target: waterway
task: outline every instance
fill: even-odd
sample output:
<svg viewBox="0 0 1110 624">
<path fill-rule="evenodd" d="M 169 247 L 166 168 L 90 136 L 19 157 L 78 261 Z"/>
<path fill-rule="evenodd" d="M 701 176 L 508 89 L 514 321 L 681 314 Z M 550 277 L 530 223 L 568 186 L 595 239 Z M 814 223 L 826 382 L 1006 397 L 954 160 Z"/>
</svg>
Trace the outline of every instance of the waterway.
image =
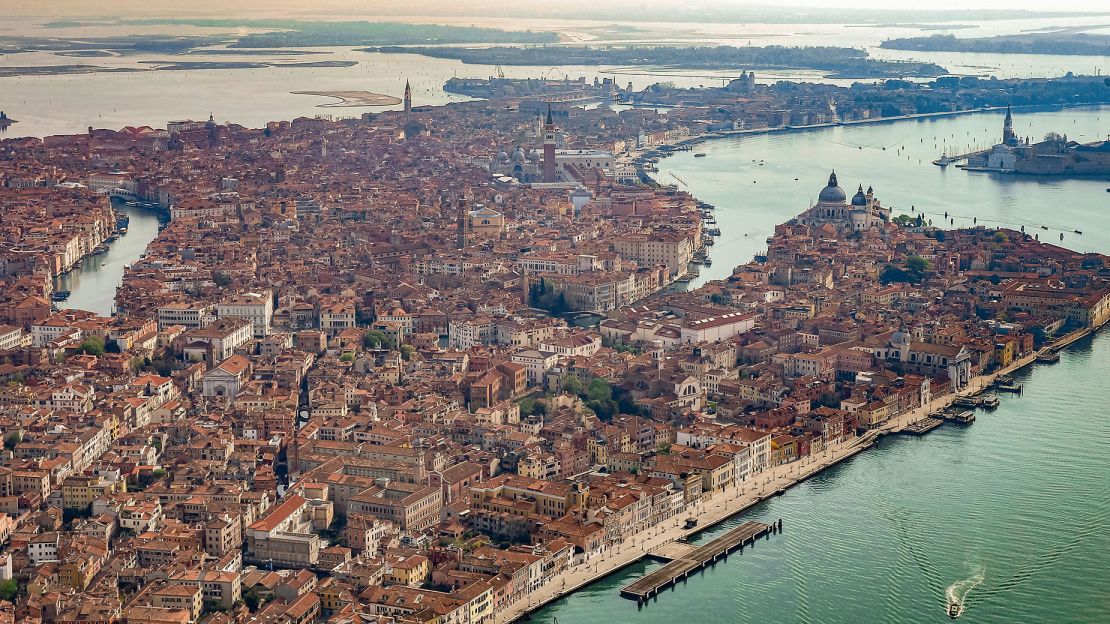
<svg viewBox="0 0 1110 624">
<path fill-rule="evenodd" d="M 67 300 L 59 304 L 61 308 L 86 310 L 109 316 L 113 311 L 115 291 L 121 283 L 125 268 L 137 260 L 145 250 L 148 244 L 157 236 L 161 217 L 160 213 L 144 208 L 127 206 L 117 201 L 116 208 L 129 216 L 128 232 L 109 244 L 109 251 L 104 254 L 86 257 L 68 273 L 57 278 L 55 282 L 55 290 L 70 290 L 71 294 Z"/>
<path fill-rule="evenodd" d="M 443 84 L 451 77 L 485 78 L 496 74 L 496 67 L 414 55 L 367 53 L 347 47 L 303 48 L 320 54 L 227 55 L 223 53 L 178 55 L 143 54 L 88 58 L 62 56 L 46 51 L 0 54 L 0 67 L 18 67 L 83 64 L 119 69 L 142 69 L 133 72 L 0 77 L 0 107 L 19 122 L 0 132 L 0 137 L 83 133 L 89 126 L 114 129 L 145 125 L 161 129 L 173 119 L 206 119 L 211 112 L 217 120 L 259 127 L 270 121 L 317 115 L 357 116 L 365 112 L 400 109 L 400 105 L 381 107 L 319 108 L 332 98 L 292 94 L 296 91 L 342 91 L 361 90 L 400 97 L 407 81 L 412 83 L 415 105 L 438 105 L 470 99 L 443 91 Z M 887 50 L 877 47 L 884 38 L 956 33 L 961 37 L 1019 33 L 1034 28 L 1099 24 L 1094 18 L 974 22 L 969 29 L 936 30 L 913 27 L 837 24 L 780 24 L 636 23 L 634 32 L 614 28 L 612 23 L 583 20 L 529 20 L 507 18 L 482 21 L 484 25 L 509 29 L 556 30 L 568 44 L 646 43 L 813 46 L 822 45 L 862 47 L 877 58 L 936 62 L 958 75 L 993 75 L 1001 78 L 1059 76 L 1069 71 L 1091 75 L 1106 68 L 1106 57 L 1042 55 L 995 55 Z M 638 90 L 656 82 L 669 82 L 681 87 L 714 86 L 737 76 L 741 68 L 726 70 L 694 70 L 678 68 L 557 65 L 558 52 L 552 52 L 552 66 L 504 66 L 508 78 L 612 78 L 622 87 L 630 84 Z M 40 20 L 13 20 L 0 26 L 0 34 L 76 38 L 138 34 L 215 34 L 227 29 L 178 26 L 90 25 L 72 28 L 43 28 Z M 257 61 L 284 63 L 327 61 L 357 62 L 351 67 L 284 67 L 166 71 L 150 70 L 154 63 Z M 849 85 L 857 80 L 824 78 L 821 71 L 800 69 L 758 70 L 758 83 L 791 80 Z M 473 20 L 436 16 L 413 16 L 413 21 L 471 25 Z"/>
<path fill-rule="evenodd" d="M 965 115 L 731 137 L 706 141 L 690 152 L 680 152 L 659 162 L 658 182 L 675 184 L 717 207 L 713 215 L 722 233 L 711 250 L 712 267 L 702 267 L 692 287 L 729 276 L 734 268 L 766 249 L 766 240 L 776 226 L 812 206 L 833 169 L 849 199 L 860 186 L 873 186 L 876 196 L 897 214 L 923 212 L 939 227 L 948 217 L 948 228 L 978 224 L 1016 229 L 1022 227 L 1042 240 L 1082 251 L 1110 252 L 1110 222 L 1106 217 L 1110 204 L 1110 178 L 1077 179 L 1021 176 L 965 171 L 951 165 L 943 169 L 930 163 L 945 152 L 951 155 L 1000 142 L 1004 111 L 998 110 Z M 1110 106 L 1017 112 L 1013 112 L 1015 133 L 1038 141 L 1050 130 L 1068 135 L 1069 139 L 1088 142 L 1107 138 L 1110 128 Z M 707 156 L 694 158 L 699 151 Z"/>
<path fill-rule="evenodd" d="M 972 623 L 1047 622 L 1104 622 L 1110 607 L 1110 577 L 1104 573 L 1110 560 L 1110 490 L 1104 486 L 1110 475 L 1110 421 L 1102 416 L 1110 391 L 1102 379 L 1110 366 L 1110 333 L 1103 332 L 1065 351 L 1059 364 L 1016 374 L 1025 387 L 1023 396 L 1004 396 L 995 412 L 980 412 L 973 426 L 946 425 L 923 437 L 895 436 L 882 439 L 877 446 L 698 536 L 702 542 L 745 520 L 784 521 L 784 531 L 669 590 L 638 612 L 636 603 L 619 596 L 619 588 L 658 564 L 637 564 L 554 603 L 533 615 L 532 622 L 571 624 L 613 622 L 645 624 L 834 623 L 884 622 L 933 623 L 946 621 L 947 593 L 960 593 L 967 608 L 960 620 Z"/>
</svg>

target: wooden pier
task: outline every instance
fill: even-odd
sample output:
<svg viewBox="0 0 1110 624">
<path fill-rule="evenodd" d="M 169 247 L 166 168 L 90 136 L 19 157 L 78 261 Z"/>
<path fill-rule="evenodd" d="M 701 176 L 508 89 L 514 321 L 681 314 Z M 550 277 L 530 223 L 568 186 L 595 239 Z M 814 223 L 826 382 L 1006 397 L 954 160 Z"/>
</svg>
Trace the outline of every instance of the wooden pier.
<svg viewBox="0 0 1110 624">
<path fill-rule="evenodd" d="M 760 537 L 781 531 L 782 522 L 780 518 L 776 525 L 750 521 L 744 523 L 703 545 L 691 548 L 681 554 L 664 565 L 621 589 L 621 596 L 642 603 L 657 595 L 660 590 L 686 579 L 692 573 L 702 569 L 724 558 L 732 551 L 754 543 Z M 665 553 L 652 553 L 667 558 Z"/>
</svg>

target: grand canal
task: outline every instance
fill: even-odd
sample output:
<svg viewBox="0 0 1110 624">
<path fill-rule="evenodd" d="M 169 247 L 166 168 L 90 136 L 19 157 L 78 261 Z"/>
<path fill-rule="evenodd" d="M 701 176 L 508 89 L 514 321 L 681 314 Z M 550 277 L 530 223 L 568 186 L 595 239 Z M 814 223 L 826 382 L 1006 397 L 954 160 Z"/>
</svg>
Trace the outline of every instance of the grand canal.
<svg viewBox="0 0 1110 624">
<path fill-rule="evenodd" d="M 128 232 L 109 245 L 109 251 L 105 254 L 86 257 L 72 271 L 56 279 L 55 290 L 71 290 L 69 298 L 58 306 L 65 308 L 73 308 L 92 311 L 104 315 L 111 315 L 116 288 L 120 285 L 126 267 L 138 259 L 152 240 L 157 236 L 160 221 L 158 213 L 147 209 L 127 206 L 117 203 L 116 207 L 129 216 Z"/>
</svg>

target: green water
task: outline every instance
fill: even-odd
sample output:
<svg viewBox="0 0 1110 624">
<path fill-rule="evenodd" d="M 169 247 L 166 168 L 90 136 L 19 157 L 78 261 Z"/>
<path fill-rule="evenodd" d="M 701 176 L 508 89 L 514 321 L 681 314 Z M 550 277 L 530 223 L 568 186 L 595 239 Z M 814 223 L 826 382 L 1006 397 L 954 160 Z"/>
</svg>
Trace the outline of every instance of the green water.
<svg viewBox="0 0 1110 624">
<path fill-rule="evenodd" d="M 981 413 L 971 427 L 947 424 L 924 437 L 890 436 L 874 448 L 705 533 L 702 540 L 741 521 L 783 519 L 785 531 L 661 594 L 638 612 L 636 602 L 619 597 L 619 588 L 655 564 L 637 565 L 559 601 L 532 616 L 532 621 L 568 624 L 599 622 L 675 623 L 944 622 L 948 588 L 964 593 L 966 608 L 960 622 L 1106 622 L 1110 611 L 1110 536 L 1105 525 L 1110 517 L 1110 464 L 1110 423 L 1104 415 L 1110 391 L 1102 382 L 1110 364 L 1110 333 L 1103 332 L 1065 352 L 1059 365 L 1039 367 L 1017 376 L 1026 389 L 1021 397 L 1003 396 L 998 410 Z"/>
<path fill-rule="evenodd" d="M 969 428 L 948 424 L 922 438 L 897 436 L 704 534 L 703 539 L 745 520 L 783 520 L 785 532 L 694 577 L 638 610 L 635 602 L 619 597 L 619 588 L 656 564 L 638 564 L 548 606 L 531 617 L 534 622 L 569 624 L 601 622 L 653 624 L 945 622 L 948 592 L 962 594 L 967 609 L 958 622 L 1110 622 L 1110 461 L 1110 423 L 1104 415 L 1110 392 L 1104 380 L 1110 368 L 1110 332 L 1104 332 L 1067 350 L 1058 365 L 1036 367 L 1016 375 L 1026 388 L 1022 397 L 1003 396 L 998 410 L 981 413 Z M 716 262 L 702 273 L 717 279 L 761 249 L 773 226 L 806 208 L 834 167 L 850 196 L 857 183 L 871 184 L 887 204 L 958 213 L 967 225 L 973 216 L 1033 227 L 1043 223 L 1059 229 L 1040 230 L 1042 239 L 1058 241 L 1059 230 L 1066 230 L 1064 245 L 1110 252 L 1110 194 L 1105 181 L 1013 178 L 934 167 L 927 160 L 940 154 L 916 139 L 959 135 L 1000 125 L 1001 115 L 985 114 L 945 120 L 713 141 L 698 148 L 709 155 L 695 160 L 690 152 L 662 161 L 660 176 L 679 175 L 695 195 L 715 204 L 723 235 L 713 251 Z M 1054 128 L 1093 141 L 1107 108 L 1019 115 L 1020 132 L 1038 136 Z"/>
<path fill-rule="evenodd" d="M 931 165 L 945 150 L 950 154 L 965 152 L 968 146 L 987 146 L 1000 141 L 1004 110 L 960 116 L 717 139 L 704 142 L 691 152 L 681 152 L 659 162 L 658 182 L 676 184 L 717 207 L 714 215 L 723 234 L 712 249 L 713 266 L 701 269 L 702 279 L 693 283 L 695 287 L 706 280 L 727 277 L 734 266 L 750 261 L 753 255 L 766 249 L 766 240 L 776 226 L 812 206 L 833 169 L 849 198 L 859 186 L 873 186 L 876 196 L 897 214 L 924 211 L 939 227 L 947 211 L 951 227 L 967 227 L 976 224 L 1025 229 L 1044 240 L 1082 251 L 1110 252 L 1110 175 L 1100 179 L 1068 179 L 1003 175 Z M 1015 111 L 1014 132 L 1037 141 L 1052 130 L 1084 143 L 1107 138 L 1110 128 L 1110 106 L 1036 112 Z M 696 152 L 706 152 L 705 158 L 694 158 Z"/>
</svg>

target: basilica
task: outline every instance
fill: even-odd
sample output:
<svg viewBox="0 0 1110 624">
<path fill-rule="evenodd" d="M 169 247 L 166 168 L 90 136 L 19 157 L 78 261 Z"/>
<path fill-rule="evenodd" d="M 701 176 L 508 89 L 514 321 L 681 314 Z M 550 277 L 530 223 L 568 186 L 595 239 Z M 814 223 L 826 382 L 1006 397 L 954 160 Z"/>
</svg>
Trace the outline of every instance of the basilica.
<svg viewBox="0 0 1110 624">
<path fill-rule="evenodd" d="M 836 174 L 832 171 L 827 186 L 820 191 L 817 203 L 798 217 L 796 222 L 810 227 L 833 226 L 841 235 L 873 228 L 882 228 L 891 219 L 891 210 L 882 206 L 870 187 L 864 192 L 862 185 L 849 202 L 845 192 L 838 184 Z"/>
</svg>

